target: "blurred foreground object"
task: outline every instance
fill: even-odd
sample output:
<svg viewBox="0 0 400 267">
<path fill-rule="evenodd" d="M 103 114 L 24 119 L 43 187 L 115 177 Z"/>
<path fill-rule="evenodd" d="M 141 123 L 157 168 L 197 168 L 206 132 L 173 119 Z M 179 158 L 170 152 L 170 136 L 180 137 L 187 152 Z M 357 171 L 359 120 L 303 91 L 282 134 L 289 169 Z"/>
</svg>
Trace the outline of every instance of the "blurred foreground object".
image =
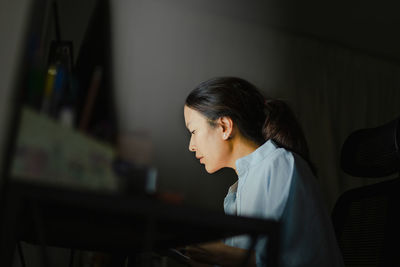
<svg viewBox="0 0 400 267">
<path fill-rule="evenodd" d="M 130 133 L 124 133 L 119 135 L 117 141 L 118 145 L 117 150 L 117 157 L 113 163 L 113 169 L 119 178 L 118 181 L 121 192 L 128 194 L 138 194 L 147 193 L 151 194 L 156 192 L 157 178 L 157 169 L 152 165 L 153 157 L 153 143 L 149 135 L 144 132 L 134 132 Z"/>
<path fill-rule="evenodd" d="M 121 133 L 118 137 L 118 154 L 120 158 L 135 164 L 139 166 L 150 166 L 153 161 L 153 156 L 154 146 L 149 133 L 143 132 L 129 132 L 127 133 Z"/>
<path fill-rule="evenodd" d="M 112 162 L 114 158 L 114 151 L 112 147 L 88 137 L 73 129 L 66 127 L 46 116 L 39 114 L 31 109 L 25 107 L 22 111 L 20 130 L 18 134 L 15 156 L 12 166 L 11 173 L 12 178 L 35 183 L 51 184 L 59 186 L 66 186 L 84 189 L 115 191 L 117 188 L 117 181 L 112 169 Z"/>
<path fill-rule="evenodd" d="M 151 193 L 155 193 L 156 191 L 157 172 L 156 168 L 152 167 L 143 166 L 137 165 L 121 159 L 116 159 L 113 163 L 113 169 L 119 178 L 118 180 L 119 188 L 122 193 L 131 194 Z"/>
</svg>

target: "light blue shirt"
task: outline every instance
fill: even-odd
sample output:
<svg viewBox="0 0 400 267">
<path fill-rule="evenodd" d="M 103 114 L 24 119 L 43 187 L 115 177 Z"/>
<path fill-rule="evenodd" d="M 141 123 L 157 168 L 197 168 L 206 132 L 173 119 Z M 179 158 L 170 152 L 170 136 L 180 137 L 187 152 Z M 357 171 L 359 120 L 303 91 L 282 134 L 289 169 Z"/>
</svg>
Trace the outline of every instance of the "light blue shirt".
<svg viewBox="0 0 400 267">
<path fill-rule="evenodd" d="M 251 153 L 235 161 L 239 181 L 230 187 L 224 202 L 225 213 L 235 215 L 278 220 L 281 224 L 279 266 L 344 266 L 334 233 L 330 217 L 327 211 L 317 185 L 316 180 L 307 163 L 299 156 L 282 148 L 278 148 L 272 141 L 268 141 Z M 266 266 L 266 238 L 262 238 L 257 244 L 255 249 L 257 266 Z M 251 241 L 247 236 L 238 236 L 225 240 L 226 245 L 248 249 Z"/>
</svg>

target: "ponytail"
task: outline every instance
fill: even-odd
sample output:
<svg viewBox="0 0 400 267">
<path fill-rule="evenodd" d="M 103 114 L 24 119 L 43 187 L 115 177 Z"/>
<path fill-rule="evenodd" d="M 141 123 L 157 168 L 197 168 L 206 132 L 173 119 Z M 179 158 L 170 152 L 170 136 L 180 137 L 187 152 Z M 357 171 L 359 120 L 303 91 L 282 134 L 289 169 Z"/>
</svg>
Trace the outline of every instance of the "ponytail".
<svg viewBox="0 0 400 267">
<path fill-rule="evenodd" d="M 279 146 L 291 151 L 299 155 L 309 163 L 314 173 L 316 172 L 310 161 L 308 146 L 302 129 L 290 107 L 284 102 L 280 100 L 272 99 L 270 100 L 266 100 L 264 104 L 266 116 L 262 131 L 263 137 L 267 140 L 271 139 Z"/>
</svg>

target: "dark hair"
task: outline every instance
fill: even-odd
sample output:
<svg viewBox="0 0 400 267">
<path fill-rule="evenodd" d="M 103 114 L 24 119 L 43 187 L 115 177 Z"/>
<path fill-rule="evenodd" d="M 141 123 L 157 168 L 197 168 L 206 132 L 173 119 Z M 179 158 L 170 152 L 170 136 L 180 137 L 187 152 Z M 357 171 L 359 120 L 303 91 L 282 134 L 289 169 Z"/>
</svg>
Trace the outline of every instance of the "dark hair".
<svg viewBox="0 0 400 267">
<path fill-rule="evenodd" d="M 201 83 L 188 95 L 185 105 L 199 112 L 210 120 L 210 126 L 215 126 L 215 120 L 224 116 L 230 117 L 237 126 L 241 134 L 248 139 L 260 145 L 269 139 L 271 139 L 279 146 L 296 153 L 309 162 L 309 153 L 306 140 L 300 125 L 290 107 L 284 101 L 271 99 L 266 100 L 256 87 L 244 79 L 233 77 L 217 77 Z"/>
</svg>

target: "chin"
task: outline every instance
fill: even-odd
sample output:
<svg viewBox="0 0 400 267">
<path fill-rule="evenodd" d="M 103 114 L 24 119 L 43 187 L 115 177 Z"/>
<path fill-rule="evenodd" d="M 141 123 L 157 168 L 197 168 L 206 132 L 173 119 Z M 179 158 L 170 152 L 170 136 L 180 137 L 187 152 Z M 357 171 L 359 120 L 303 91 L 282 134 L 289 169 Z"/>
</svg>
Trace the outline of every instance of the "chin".
<svg viewBox="0 0 400 267">
<path fill-rule="evenodd" d="M 205 165 L 205 169 L 209 174 L 213 174 L 214 173 L 221 169 L 222 168 L 214 168 L 216 167 L 212 168 L 207 167 L 207 165 Z"/>
</svg>

